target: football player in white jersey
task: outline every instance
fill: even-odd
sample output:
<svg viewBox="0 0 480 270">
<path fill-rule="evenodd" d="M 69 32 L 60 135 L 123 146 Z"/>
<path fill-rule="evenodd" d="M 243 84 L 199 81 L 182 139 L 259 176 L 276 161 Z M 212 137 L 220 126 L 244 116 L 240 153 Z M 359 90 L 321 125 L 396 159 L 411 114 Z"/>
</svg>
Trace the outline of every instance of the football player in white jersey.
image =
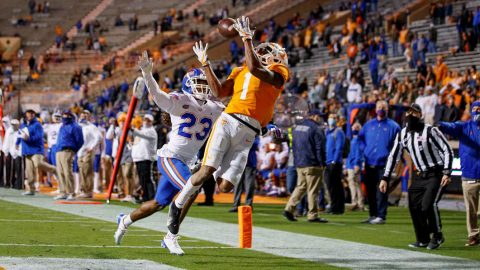
<svg viewBox="0 0 480 270">
<path fill-rule="evenodd" d="M 128 215 L 120 214 L 117 219 L 118 227 L 114 236 L 116 244 L 120 244 L 126 232 L 129 225 L 136 221 L 147 217 L 169 205 L 177 193 L 182 190 L 191 175 L 189 164 L 193 165 L 198 152 L 208 137 L 215 121 L 224 109 L 223 103 L 210 100 L 210 89 L 207 83 L 205 73 L 200 69 L 193 69 L 184 76 L 182 83 L 182 93 L 166 93 L 161 90 L 153 77 L 151 72 L 153 67 L 152 60 L 148 58 L 148 54 L 145 51 L 139 63 L 146 85 L 156 104 L 163 110 L 170 114 L 172 126 L 170 141 L 157 151 L 158 159 L 157 164 L 161 175 L 155 198 L 145 203 Z M 176 233 L 169 230 L 161 245 L 167 247 L 173 255 L 183 255 L 184 253 L 178 243 Z M 143 87 L 134 87 L 134 95 L 140 98 L 143 91 Z"/>
</svg>

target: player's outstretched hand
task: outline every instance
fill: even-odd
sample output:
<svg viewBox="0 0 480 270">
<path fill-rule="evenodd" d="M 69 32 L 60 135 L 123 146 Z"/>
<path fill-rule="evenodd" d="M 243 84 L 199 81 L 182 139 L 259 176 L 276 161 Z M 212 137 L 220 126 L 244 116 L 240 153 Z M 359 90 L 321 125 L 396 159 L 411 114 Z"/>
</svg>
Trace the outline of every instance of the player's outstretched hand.
<svg viewBox="0 0 480 270">
<path fill-rule="evenodd" d="M 243 41 L 247 40 L 251 40 L 254 34 L 254 30 L 251 30 L 250 27 L 250 22 L 248 17 L 243 16 L 241 17 L 236 19 L 234 24 L 233 25 L 234 28 L 236 29 Z"/>
<path fill-rule="evenodd" d="M 208 43 L 204 44 L 206 45 L 204 47 L 203 44 L 201 40 L 197 42 L 196 42 L 194 46 L 193 45 L 193 50 L 196 55 L 198 60 L 201 64 L 203 66 L 209 65 L 208 64 L 208 54 L 207 56 Z"/>
<path fill-rule="evenodd" d="M 153 63 L 152 58 L 149 58 L 147 51 L 144 51 L 141 58 L 139 59 L 138 64 L 139 68 L 142 70 L 143 74 L 148 74 L 152 72 L 153 67 Z"/>
</svg>

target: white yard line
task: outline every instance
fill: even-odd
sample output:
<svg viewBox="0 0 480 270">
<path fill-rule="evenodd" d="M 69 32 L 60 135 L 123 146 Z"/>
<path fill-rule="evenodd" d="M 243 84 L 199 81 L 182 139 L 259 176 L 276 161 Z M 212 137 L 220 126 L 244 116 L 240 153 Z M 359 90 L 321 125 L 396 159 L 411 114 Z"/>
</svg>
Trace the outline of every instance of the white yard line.
<svg viewBox="0 0 480 270">
<path fill-rule="evenodd" d="M 17 222 L 36 223 L 105 223 L 102 221 L 82 220 L 58 220 L 40 219 L 0 219 L 0 222 Z"/>
<path fill-rule="evenodd" d="M 253 250 L 264 252 L 275 255 L 331 264 L 335 266 L 360 269 L 480 269 L 480 262 L 476 261 L 445 256 L 427 253 L 400 249 L 390 248 L 367 244 L 289 232 L 258 227 L 254 227 L 253 236 Z M 55 204 L 52 199 L 43 196 L 23 197 L 16 191 L 0 189 L 0 199 L 4 200 L 53 210 L 112 222 L 116 222 L 116 215 L 121 212 L 128 213 L 133 209 L 116 205 L 75 205 Z M 188 217 L 182 225 L 181 234 L 188 237 L 209 241 L 234 247 L 238 246 L 238 225 L 197 218 Z M 165 231 L 167 216 L 165 212 L 156 214 L 138 222 L 133 226 L 158 231 Z M 114 233 L 113 229 L 110 234 Z"/>
<path fill-rule="evenodd" d="M 140 269 L 145 270 L 166 270 L 181 269 L 156 262 L 146 260 L 109 259 L 91 259 L 69 258 L 49 258 L 27 257 L 0 257 L 0 269 L 15 270 L 81 270 L 89 269 L 102 270 L 136 270 Z"/>
<path fill-rule="evenodd" d="M 129 249 L 165 249 L 159 245 L 151 246 L 141 246 L 109 245 L 79 245 L 73 244 L 69 245 L 61 244 L 32 244 L 10 243 L 0 243 L 0 246 L 11 246 L 34 247 L 51 247 L 74 248 L 116 248 L 120 249 L 124 248 Z M 182 249 L 235 249 L 238 247 L 226 246 L 182 246 Z"/>
</svg>

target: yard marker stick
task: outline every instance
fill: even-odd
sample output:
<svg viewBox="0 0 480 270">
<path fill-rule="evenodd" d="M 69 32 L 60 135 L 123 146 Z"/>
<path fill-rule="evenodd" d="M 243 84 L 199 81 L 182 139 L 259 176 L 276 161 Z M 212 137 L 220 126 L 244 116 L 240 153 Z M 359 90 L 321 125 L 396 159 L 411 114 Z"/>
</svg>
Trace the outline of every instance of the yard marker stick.
<svg viewBox="0 0 480 270">
<path fill-rule="evenodd" d="M 239 234 L 239 247 L 242 248 L 251 248 L 252 246 L 252 208 L 249 206 L 239 206 L 238 209 Z"/>
<path fill-rule="evenodd" d="M 142 93 L 145 86 L 143 79 L 140 77 L 136 79 L 133 87 L 134 91 L 129 106 L 127 114 L 126 119 L 120 139 L 120 140 L 115 160 L 114 166 L 109 185 L 108 189 L 107 200 L 107 205 L 110 201 L 113 188 L 120 165 L 120 163 L 123 153 L 123 151 L 126 140 L 130 126 L 131 121 L 135 110 L 138 99 L 135 95 L 135 91 L 136 87 L 141 88 Z"/>
</svg>

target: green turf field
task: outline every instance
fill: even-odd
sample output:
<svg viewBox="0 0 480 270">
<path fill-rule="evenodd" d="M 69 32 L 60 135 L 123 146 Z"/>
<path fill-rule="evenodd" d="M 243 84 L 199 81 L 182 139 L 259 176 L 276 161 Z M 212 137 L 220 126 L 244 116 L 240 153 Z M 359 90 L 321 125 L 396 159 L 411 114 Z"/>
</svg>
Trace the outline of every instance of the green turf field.
<svg viewBox="0 0 480 270">
<path fill-rule="evenodd" d="M 166 249 L 160 248 L 160 242 L 164 235 L 159 232 L 131 227 L 121 247 L 115 247 L 113 241 L 113 234 L 116 228 L 116 224 L 77 216 L 0 200 L 0 256 L 25 257 L 37 256 L 46 257 L 81 258 L 114 259 L 145 259 L 158 262 L 177 267 L 188 269 L 250 269 L 254 268 L 269 269 L 289 269 L 293 268 L 304 269 L 333 269 L 333 266 L 296 259 L 277 256 L 245 249 L 231 248 L 214 243 L 188 238 L 181 238 L 180 243 L 189 254 L 182 257 L 170 255 Z M 217 208 L 226 218 L 233 217 L 224 213 L 223 208 Z M 211 209 L 205 209 L 211 215 Z"/>
<path fill-rule="evenodd" d="M 273 229 L 313 235 L 371 244 L 388 247 L 413 250 L 407 247 L 408 243 L 415 241 L 414 233 L 408 209 L 403 207 L 392 207 L 388 208 L 387 224 L 379 225 L 361 224 L 361 221 L 368 217 L 368 212 L 348 212 L 343 215 L 320 215 L 330 220 L 328 224 L 311 224 L 306 222 L 306 218 L 300 218 L 298 222 L 289 222 L 281 215 L 284 205 L 267 205 L 259 204 L 254 206 L 253 225 Z M 446 241 L 440 249 L 432 251 L 424 249 L 414 249 L 420 251 L 442 255 L 472 259 L 480 261 L 480 247 L 464 247 L 467 238 L 465 212 L 441 210 L 443 229 Z M 237 213 L 227 213 L 232 204 L 217 204 L 213 207 L 201 207 L 193 206 L 189 212 L 189 216 L 231 223 L 237 223 Z M 114 202 L 121 205 L 135 207 L 136 205 Z"/>
</svg>

